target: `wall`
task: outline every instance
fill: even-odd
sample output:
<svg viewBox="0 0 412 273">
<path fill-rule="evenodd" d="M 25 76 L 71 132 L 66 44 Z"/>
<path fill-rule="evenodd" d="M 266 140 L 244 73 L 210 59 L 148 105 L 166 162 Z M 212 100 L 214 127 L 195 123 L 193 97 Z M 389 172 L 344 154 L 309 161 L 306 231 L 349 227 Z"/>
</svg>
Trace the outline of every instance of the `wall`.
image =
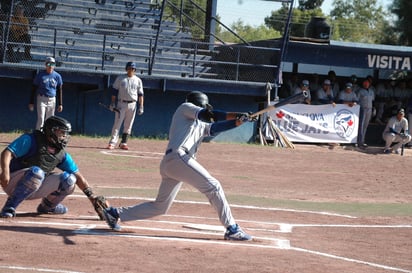
<svg viewBox="0 0 412 273">
<path fill-rule="evenodd" d="M 109 104 L 111 94 L 109 89 L 98 89 L 97 85 L 65 82 L 63 88 L 63 112 L 55 114 L 68 119 L 72 124 L 74 133 L 109 137 L 113 123 L 114 114 L 100 106 L 99 102 Z M 0 83 L 2 95 L 0 102 L 0 132 L 21 131 L 29 131 L 34 128 L 36 120 L 36 112 L 30 112 L 27 106 L 29 102 L 31 87 L 31 80 L 26 79 L 0 78 Z M 151 90 L 145 88 L 145 113 L 141 116 L 136 116 L 132 135 L 138 137 L 155 137 L 166 138 L 172 116 L 177 106 L 184 101 L 187 92 Z M 253 96 L 248 96 L 213 94 L 208 94 L 210 102 L 216 109 L 228 111 L 258 111 L 258 104 Z M 256 123 L 248 123 L 239 127 L 220 134 L 213 140 L 224 142 L 247 142 L 254 139 Z"/>
</svg>

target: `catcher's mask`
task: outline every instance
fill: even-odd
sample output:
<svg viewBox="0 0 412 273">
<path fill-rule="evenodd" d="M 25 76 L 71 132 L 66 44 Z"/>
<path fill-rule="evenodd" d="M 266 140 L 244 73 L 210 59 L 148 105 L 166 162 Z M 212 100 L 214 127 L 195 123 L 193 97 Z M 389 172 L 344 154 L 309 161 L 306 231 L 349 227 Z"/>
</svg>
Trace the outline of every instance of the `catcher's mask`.
<svg viewBox="0 0 412 273">
<path fill-rule="evenodd" d="M 193 104 L 203 108 L 211 111 L 213 108 L 209 103 L 209 101 L 207 95 L 199 91 L 193 91 L 189 93 L 186 98 L 186 102 L 188 102 L 193 103 Z"/>
<path fill-rule="evenodd" d="M 46 120 L 43 127 L 43 131 L 50 145 L 56 148 L 60 149 L 64 149 L 68 143 L 70 138 L 71 126 L 70 122 L 65 119 L 61 117 L 56 116 L 52 116 Z"/>
</svg>

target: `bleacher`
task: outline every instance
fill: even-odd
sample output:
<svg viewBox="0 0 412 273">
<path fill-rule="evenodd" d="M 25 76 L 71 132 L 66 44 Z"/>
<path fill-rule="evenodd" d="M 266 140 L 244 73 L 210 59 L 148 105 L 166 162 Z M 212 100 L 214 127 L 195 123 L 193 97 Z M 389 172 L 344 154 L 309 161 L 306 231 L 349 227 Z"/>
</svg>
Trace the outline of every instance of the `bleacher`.
<svg viewBox="0 0 412 273">
<path fill-rule="evenodd" d="M 180 21 L 171 15 L 163 15 L 161 5 L 149 0 L 127 0 L 123 1 L 111 0 L 21 0 L 14 3 L 26 6 L 25 13 L 30 22 L 31 48 L 31 59 L 23 58 L 24 44 L 7 41 L 7 34 L 1 39 L 3 46 L 2 63 L 11 66 L 41 68 L 45 56 L 55 56 L 59 71 L 81 71 L 108 74 L 117 74 L 123 72 L 125 63 L 129 61 L 137 62 L 138 74 L 163 77 L 198 78 L 237 81 L 265 82 L 273 80 L 277 64 L 273 63 L 271 55 L 278 54 L 278 49 L 263 49 L 269 57 L 260 58 L 258 64 L 255 60 L 259 59 L 258 48 L 246 45 L 226 45 L 220 41 L 210 42 L 193 38 L 189 28 L 176 24 Z M 8 52 L 3 42 L 13 46 L 13 52 Z M 244 60 L 245 53 L 249 55 L 252 60 Z M 7 20 L 2 20 L 6 30 Z"/>
</svg>

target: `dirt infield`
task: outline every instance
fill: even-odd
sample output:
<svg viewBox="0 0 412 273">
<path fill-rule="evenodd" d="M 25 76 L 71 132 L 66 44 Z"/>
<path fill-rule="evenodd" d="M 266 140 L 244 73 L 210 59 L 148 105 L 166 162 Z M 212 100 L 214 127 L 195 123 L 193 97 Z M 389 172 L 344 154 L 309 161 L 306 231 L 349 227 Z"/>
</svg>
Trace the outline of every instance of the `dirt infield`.
<svg viewBox="0 0 412 273">
<path fill-rule="evenodd" d="M 411 180 L 412 150 L 406 149 L 404 156 L 381 154 L 382 147 L 371 147 L 363 151 L 349 146 L 330 148 L 324 145 L 297 145 L 295 150 L 256 145 L 213 143 L 202 143 L 197 159 L 222 183 L 236 219 L 241 226 L 255 238 L 251 243 L 224 242 L 222 229 L 214 212 L 204 196 L 185 184 L 168 214 L 148 220 L 122 223 L 123 232 L 111 232 L 104 222 L 98 220 L 88 200 L 78 189 L 63 202 L 69 207 L 69 213 L 63 216 L 33 214 L 39 201 L 25 201 L 18 209 L 16 218 L 9 220 L 0 218 L 0 272 L 206 272 L 303 272 L 314 273 L 349 272 L 354 273 L 377 272 L 412 272 L 412 185 Z M 114 206 L 129 205 L 153 199 L 160 181 L 159 164 L 167 142 L 159 140 L 130 139 L 130 151 L 105 151 L 108 139 L 73 136 L 68 149 L 97 194 L 106 195 Z M 17 136 L 12 134 L 0 134 L 0 150 Z M 7 195 L 0 193 L 0 204 L 4 204 Z"/>
</svg>

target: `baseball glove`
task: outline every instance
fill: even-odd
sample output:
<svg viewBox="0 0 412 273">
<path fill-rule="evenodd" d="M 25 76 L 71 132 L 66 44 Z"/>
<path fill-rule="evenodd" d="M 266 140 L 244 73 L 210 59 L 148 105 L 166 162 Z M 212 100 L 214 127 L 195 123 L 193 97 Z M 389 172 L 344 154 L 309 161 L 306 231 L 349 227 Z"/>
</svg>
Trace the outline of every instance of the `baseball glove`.
<svg viewBox="0 0 412 273">
<path fill-rule="evenodd" d="M 104 215 L 103 210 L 109 207 L 110 205 L 107 199 L 103 196 L 93 196 L 89 197 L 89 199 L 91 202 L 94 208 L 100 219 L 100 220 L 104 220 Z"/>
</svg>

